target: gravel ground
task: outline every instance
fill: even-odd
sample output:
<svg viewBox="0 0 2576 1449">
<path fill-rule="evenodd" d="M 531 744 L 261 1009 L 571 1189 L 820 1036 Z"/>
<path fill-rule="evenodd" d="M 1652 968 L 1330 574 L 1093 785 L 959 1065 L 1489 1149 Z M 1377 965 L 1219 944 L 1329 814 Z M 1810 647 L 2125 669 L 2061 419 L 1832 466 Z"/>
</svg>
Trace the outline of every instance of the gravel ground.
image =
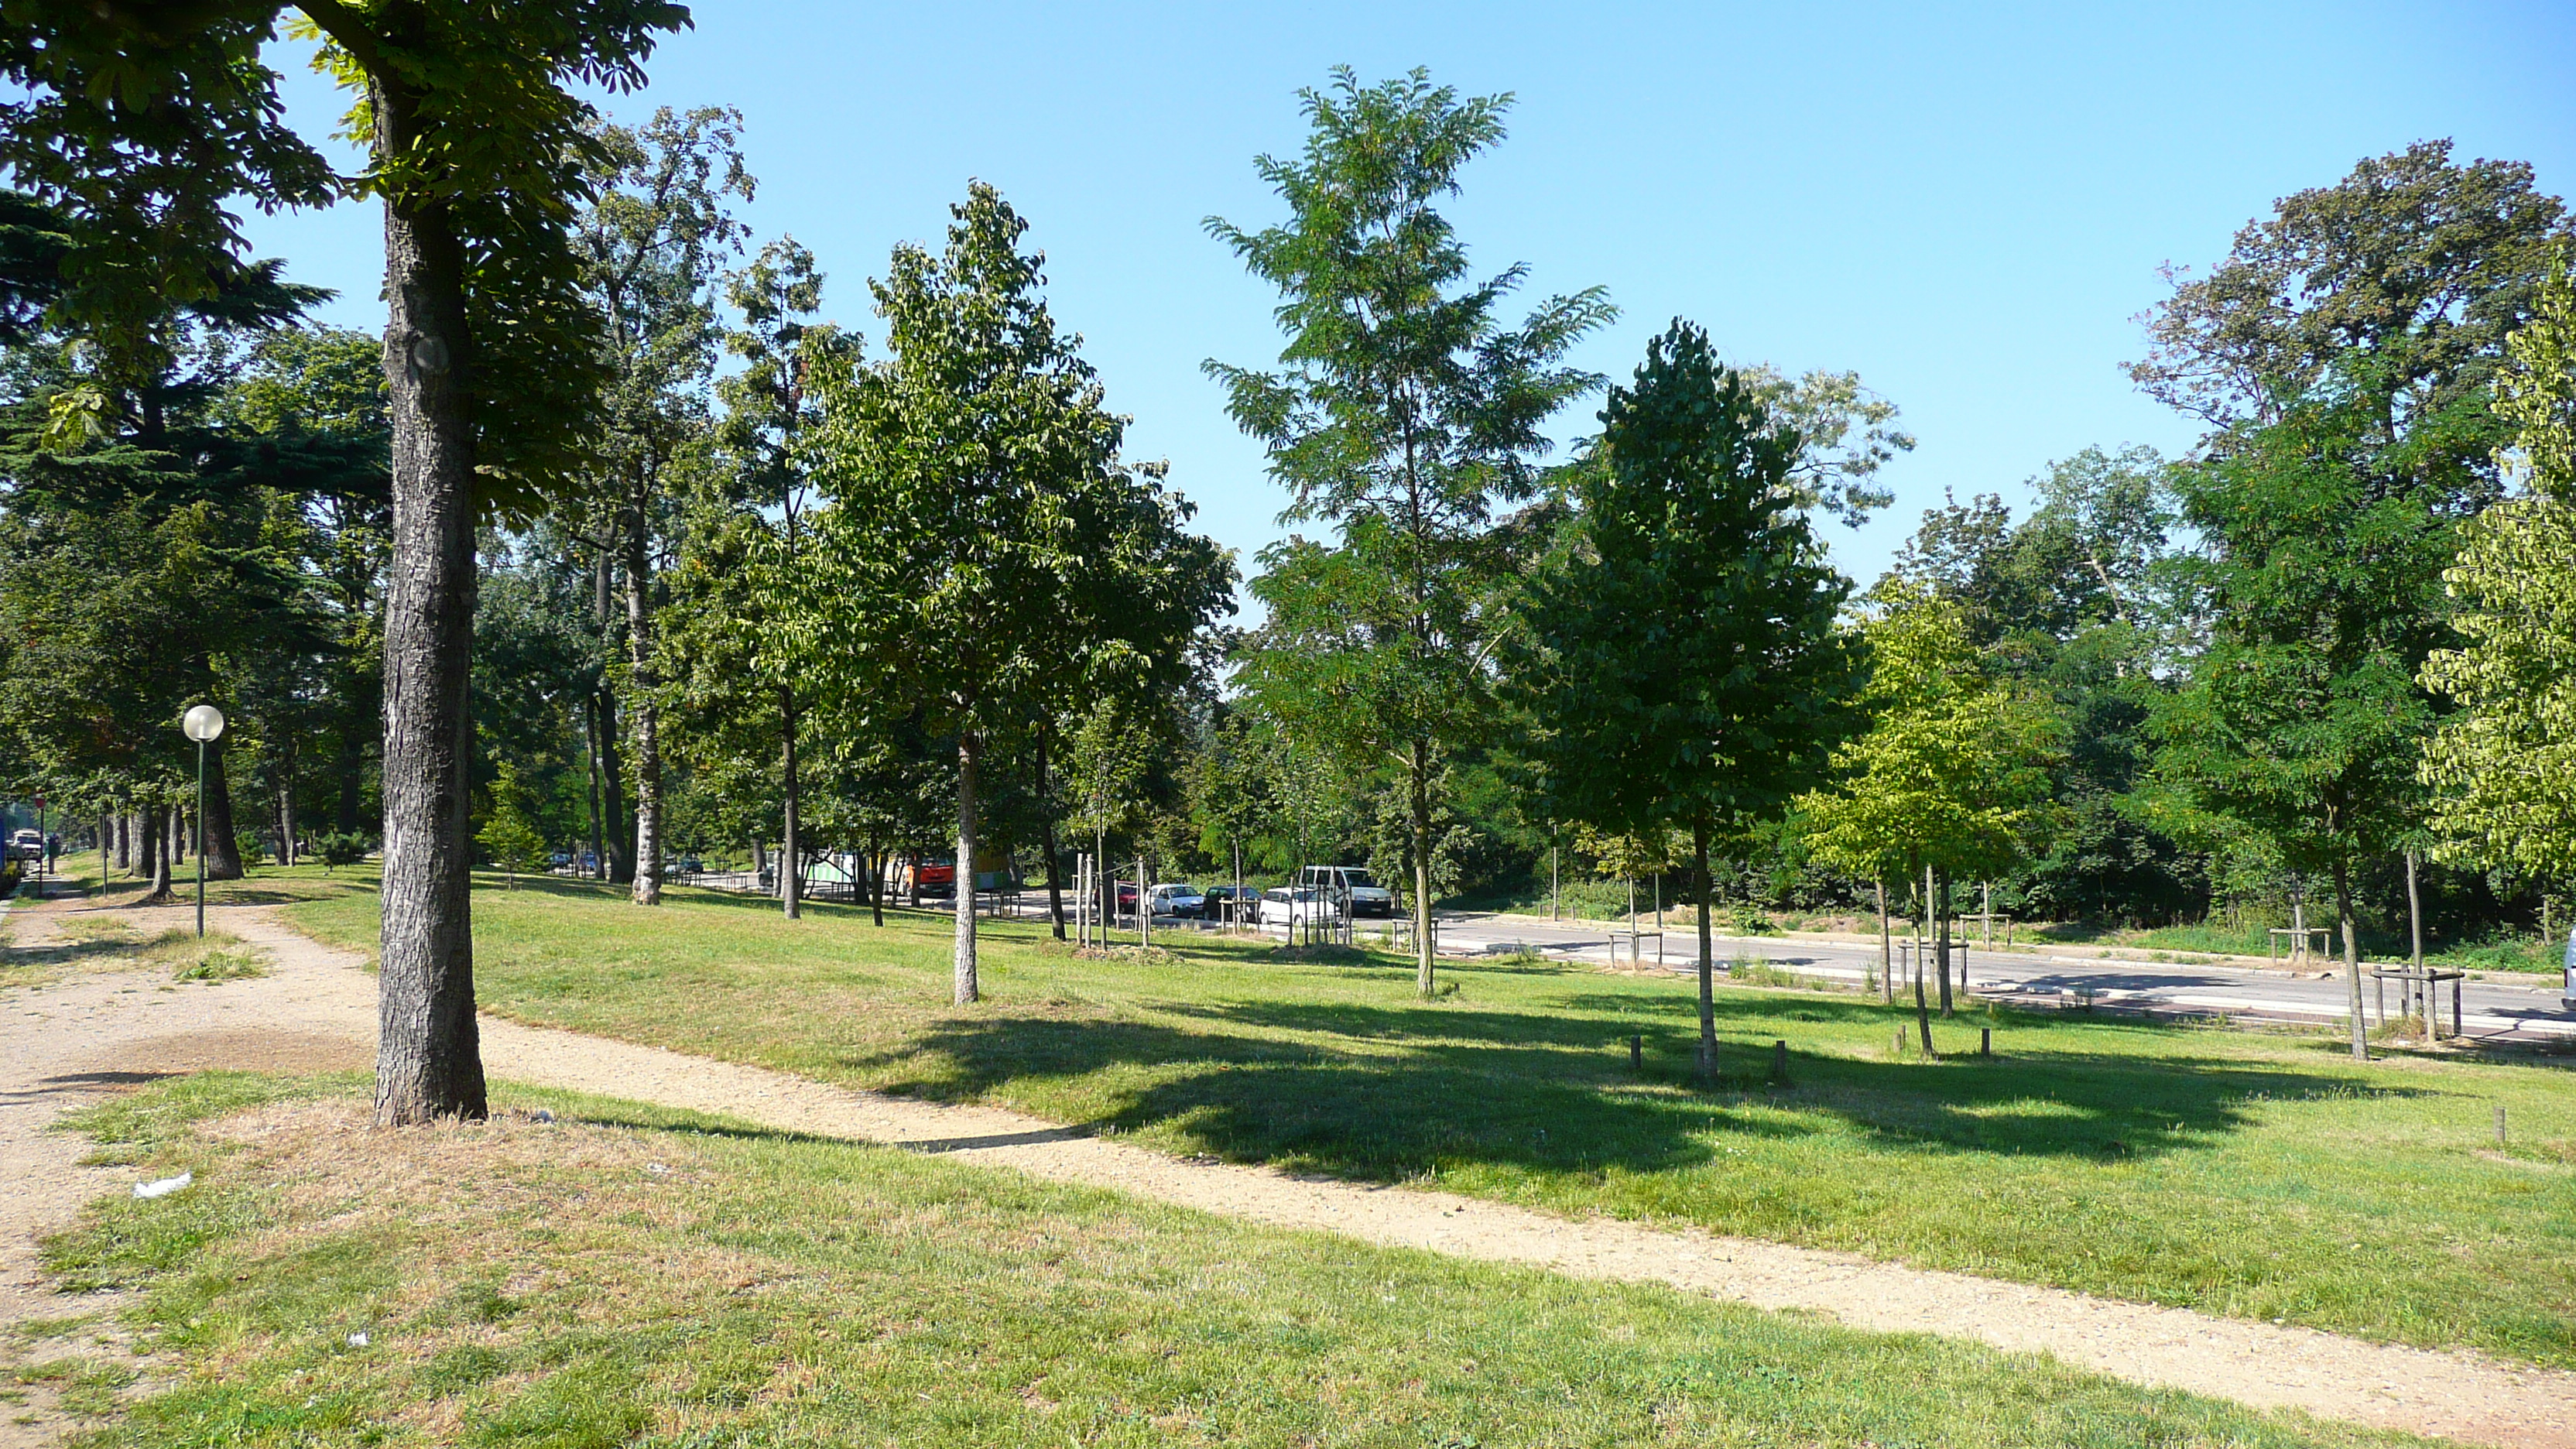
<svg viewBox="0 0 2576 1449">
<path fill-rule="evenodd" d="M 486 1017 L 481 1034 L 487 1070 L 498 1080 L 571 1089 L 711 1112 L 817 1135 L 897 1144 L 1286 1227 L 1330 1232 L 1366 1242 L 1545 1267 L 1574 1276 L 1665 1284 L 1765 1308 L 1821 1311 L 1857 1328 L 1946 1334 L 2057 1359 L 2135 1382 L 2489 1445 L 2576 1449 L 2576 1374 L 2515 1366 L 2478 1355 L 2386 1347 L 2298 1328 L 2230 1320 L 1764 1242 L 1599 1218 L 1574 1220 L 1445 1193 L 1296 1177 L 1267 1169 L 1178 1159 L 1007 1111 L 917 1103 L 834 1087 L 780 1073 Z M 173 988 L 149 973 L 95 971 L 0 995 L 0 1326 L 73 1309 L 37 1280 L 33 1243 L 131 1174 L 79 1167 L 80 1142 L 42 1128 L 63 1110 L 163 1074 L 218 1067 L 286 1071 L 364 1068 L 372 1061 L 376 990 L 353 954 L 322 946 L 284 926 L 270 907 L 225 907 L 220 925 L 270 956 L 265 977 Z M 73 899 L 20 907 L 8 928 L 21 949 L 59 941 L 62 922 L 98 908 Z M 48 1443 L 54 1421 L 36 1405 L 33 1424 L 0 1424 L 0 1449 Z M 114 910 L 144 935 L 182 923 L 185 907 Z"/>
</svg>

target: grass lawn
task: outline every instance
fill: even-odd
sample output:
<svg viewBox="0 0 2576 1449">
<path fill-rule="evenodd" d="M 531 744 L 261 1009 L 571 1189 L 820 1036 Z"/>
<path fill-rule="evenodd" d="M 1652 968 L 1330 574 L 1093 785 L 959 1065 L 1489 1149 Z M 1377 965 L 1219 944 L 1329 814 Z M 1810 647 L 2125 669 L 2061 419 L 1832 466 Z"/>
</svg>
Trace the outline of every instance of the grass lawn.
<svg viewBox="0 0 2576 1449">
<path fill-rule="evenodd" d="M 153 1376 L 112 1407 L 137 1360 L 67 1359 L 45 1369 L 96 1417 L 91 1443 L 139 1448 L 332 1444 L 1044 1446 L 1191 1445 L 1576 1446 L 2315 1446 L 2418 1442 L 2120 1384 L 2037 1359 L 1920 1337 L 1873 1335 L 1652 1288 L 1598 1284 L 1265 1228 L 899 1152 L 810 1140 L 634 1106 L 501 1089 L 505 1105 L 552 1108 L 555 1125 L 507 1111 L 491 1123 L 385 1135 L 366 1132 L 363 1084 L 212 1074 L 159 1084 L 77 1120 L 141 1175 L 193 1170 L 196 1185 L 153 1202 L 111 1196 L 48 1251 L 64 1285 L 142 1288 L 128 1319 Z"/>
<path fill-rule="evenodd" d="M 2576 1077 L 2557 1067 L 2402 1057 L 2358 1068 L 2328 1035 L 2255 1034 L 2070 1017 L 1977 1015 L 1935 1027 L 1947 1056 L 1934 1063 L 1890 1050 L 1898 1015 L 1853 996 L 1728 988 L 1717 1005 L 1729 1080 L 1708 1092 L 1685 1080 L 1695 1009 L 1686 984 L 1532 961 L 1447 965 L 1456 993 L 1426 1005 L 1413 996 L 1409 966 L 1296 964 L 1254 946 L 1174 933 L 1167 957 L 1079 960 L 1020 924 L 988 929 L 983 1005 L 950 1008 L 947 921 L 822 908 L 791 924 L 762 901 L 682 891 L 648 912 L 599 887 L 558 880 L 476 893 L 481 1000 L 499 1014 L 933 1099 L 987 1101 L 1185 1151 L 1366 1179 L 1411 1180 L 1564 1212 L 1661 1219 L 1938 1267 L 2430 1346 L 2461 1346 L 2576 1368 Z M 376 932 L 372 895 L 346 888 L 288 910 L 315 934 L 363 946 Z M 1793 1052 L 1786 1085 L 1765 1080 L 1773 1039 Z M 2506 1105 L 2512 1146 L 2495 1149 L 2494 1106 Z M 1627 1067 L 1628 1035 L 1646 1038 L 1645 1071 Z M 1966 1054 L 1991 1023 L 1999 1057 Z"/>
<path fill-rule="evenodd" d="M 141 966 L 166 970 L 173 982 L 215 982 L 261 974 L 263 953 L 220 930 L 199 939 L 192 926 L 168 928 L 146 937 L 117 920 L 83 916 L 55 917 L 67 940 L 44 946 L 21 944 L 29 933 L 22 906 L 0 924 L 0 990 L 46 985 L 83 971 L 125 971 Z M 57 888 L 72 887 L 87 895 L 96 889 L 98 877 L 94 852 L 58 861 Z M 118 897 L 139 896 L 148 886 L 138 883 L 129 890 L 119 887 Z"/>
</svg>

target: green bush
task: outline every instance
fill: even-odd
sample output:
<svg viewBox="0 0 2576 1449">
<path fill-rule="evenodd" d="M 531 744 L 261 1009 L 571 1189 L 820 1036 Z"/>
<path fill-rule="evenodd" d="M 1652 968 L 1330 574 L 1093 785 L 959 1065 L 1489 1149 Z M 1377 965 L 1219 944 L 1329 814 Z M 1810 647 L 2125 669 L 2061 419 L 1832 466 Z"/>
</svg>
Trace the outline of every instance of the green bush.
<svg viewBox="0 0 2576 1449">
<path fill-rule="evenodd" d="M 332 831 L 318 834 L 313 839 L 314 853 L 319 856 L 328 871 L 333 868 L 360 863 L 374 848 L 373 840 L 361 833 Z"/>
</svg>

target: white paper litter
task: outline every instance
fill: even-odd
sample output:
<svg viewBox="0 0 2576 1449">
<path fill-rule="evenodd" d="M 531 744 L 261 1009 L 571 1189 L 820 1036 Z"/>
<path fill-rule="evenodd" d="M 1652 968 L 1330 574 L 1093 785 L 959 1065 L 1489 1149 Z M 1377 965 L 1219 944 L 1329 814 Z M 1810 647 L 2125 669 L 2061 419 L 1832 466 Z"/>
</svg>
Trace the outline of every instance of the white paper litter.
<svg viewBox="0 0 2576 1449">
<path fill-rule="evenodd" d="M 369 1342 L 369 1335 L 364 1332 L 354 1332 L 347 1335 L 347 1344 L 351 1347 L 366 1347 Z"/>
<path fill-rule="evenodd" d="M 148 1183 L 137 1183 L 133 1189 L 133 1196 L 138 1199 L 152 1199 L 162 1197 L 188 1187 L 193 1182 L 193 1171 L 187 1171 L 173 1177 Z"/>
</svg>

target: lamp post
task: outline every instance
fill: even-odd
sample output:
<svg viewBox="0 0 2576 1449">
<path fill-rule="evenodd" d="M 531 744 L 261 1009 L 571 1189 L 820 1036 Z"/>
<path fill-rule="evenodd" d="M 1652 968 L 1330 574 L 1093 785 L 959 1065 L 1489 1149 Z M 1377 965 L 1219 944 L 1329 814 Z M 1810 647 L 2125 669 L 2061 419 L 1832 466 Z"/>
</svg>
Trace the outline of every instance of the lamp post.
<svg viewBox="0 0 2576 1449">
<path fill-rule="evenodd" d="M 185 734 L 198 745 L 198 806 L 196 814 L 196 860 L 197 868 L 196 913 L 197 935 L 202 939 L 205 934 L 205 889 L 206 875 L 205 766 L 207 745 L 222 735 L 226 720 L 218 708 L 210 704 L 200 704 L 189 709 L 182 720 Z"/>
</svg>

